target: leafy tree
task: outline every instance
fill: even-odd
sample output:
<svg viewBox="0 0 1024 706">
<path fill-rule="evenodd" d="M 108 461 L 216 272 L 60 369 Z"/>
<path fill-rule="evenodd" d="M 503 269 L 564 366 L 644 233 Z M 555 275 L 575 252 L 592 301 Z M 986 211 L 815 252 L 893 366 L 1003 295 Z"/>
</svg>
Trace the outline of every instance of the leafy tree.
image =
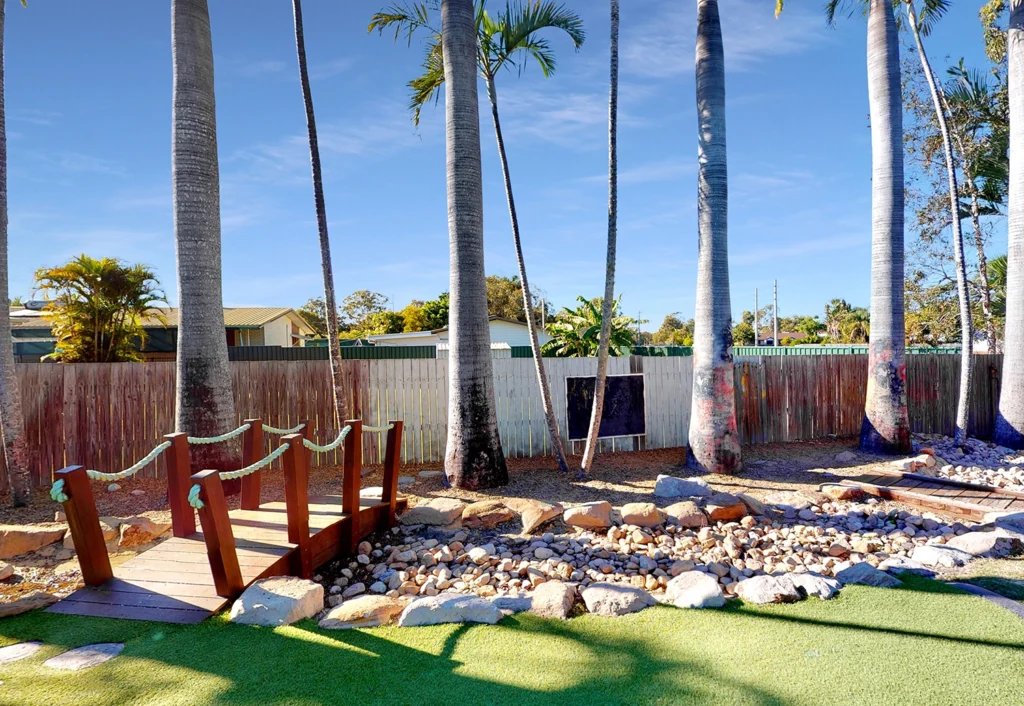
<svg viewBox="0 0 1024 706">
<path fill-rule="evenodd" d="M 314 331 L 315 336 L 322 338 L 327 336 L 328 327 L 326 319 L 326 306 L 323 297 L 311 298 L 301 307 L 296 312 Z"/>
<path fill-rule="evenodd" d="M 389 311 L 382 311 L 371 314 L 364 319 L 362 327 L 358 331 L 359 337 L 370 335 L 375 335 L 399 333 L 404 331 L 405 323 L 405 319 L 401 313 Z"/>
<path fill-rule="evenodd" d="M 575 308 L 563 308 L 548 325 L 548 333 L 553 337 L 542 348 L 542 355 L 556 357 L 596 357 L 598 349 L 598 340 L 602 319 L 602 306 L 601 298 L 589 299 L 579 296 L 576 301 L 580 304 Z M 610 354 L 616 356 L 628 353 L 634 342 L 632 328 L 642 322 L 621 314 L 620 297 L 613 302 L 612 310 L 614 314 L 611 320 L 611 341 Z"/>
<path fill-rule="evenodd" d="M 340 306 L 340 310 L 343 316 L 342 328 L 363 329 L 366 321 L 371 315 L 388 310 L 388 300 L 385 295 L 367 290 L 358 290 L 344 298 Z"/>
<path fill-rule="evenodd" d="M 733 327 L 732 334 L 734 344 L 741 345 L 750 345 L 754 343 L 754 332 L 753 328 L 749 323 L 741 321 L 740 323 Z"/>
<path fill-rule="evenodd" d="M 425 302 L 422 306 L 422 313 L 426 326 L 424 330 L 430 330 L 442 328 L 448 326 L 450 302 L 448 292 L 444 292 L 437 297 L 437 299 Z"/>
<path fill-rule="evenodd" d="M 57 340 L 56 351 L 46 357 L 63 362 L 116 362 L 142 360 L 139 350 L 148 338 L 141 324 L 144 317 L 163 318 L 157 304 L 167 304 L 153 271 L 142 265 L 125 265 L 113 258 L 94 259 L 83 254 L 62 266 L 40 269 L 35 274 L 36 289 L 49 301 L 46 310 Z"/>
<path fill-rule="evenodd" d="M 491 275 L 486 278 L 487 284 L 488 311 L 490 315 L 525 322 L 527 321 L 521 290 L 521 284 L 518 275 L 507 277 L 499 275 Z M 535 321 L 540 320 L 541 304 L 539 298 L 531 293 L 531 308 Z"/>
<path fill-rule="evenodd" d="M 1001 320 L 1005 318 L 1006 312 L 1007 263 L 1008 259 L 1006 255 L 1002 255 L 988 261 L 988 276 L 992 289 L 992 310 L 994 315 Z"/>
<path fill-rule="evenodd" d="M 652 342 L 656 344 L 691 346 L 693 341 L 693 335 L 694 319 L 684 321 L 678 318 L 678 311 L 666 316 L 658 330 L 652 335 Z"/>
<path fill-rule="evenodd" d="M 401 310 L 400 314 L 403 320 L 403 332 L 416 332 L 430 330 L 427 316 L 424 312 L 424 303 L 419 301 L 414 301 Z"/>
</svg>

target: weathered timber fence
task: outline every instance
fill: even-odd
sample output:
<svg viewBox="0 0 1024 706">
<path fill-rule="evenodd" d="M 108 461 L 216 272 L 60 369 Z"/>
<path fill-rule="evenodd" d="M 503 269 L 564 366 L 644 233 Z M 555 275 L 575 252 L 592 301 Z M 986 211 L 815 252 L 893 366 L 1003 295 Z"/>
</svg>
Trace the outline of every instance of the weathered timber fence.
<svg viewBox="0 0 1024 706">
<path fill-rule="evenodd" d="M 101 470 L 118 470 L 141 458 L 174 429 L 174 364 L 168 361 L 137 364 L 18 364 L 17 369 L 24 408 L 33 484 L 48 487 L 53 471 L 73 463 Z M 749 444 L 852 435 L 859 433 L 866 386 L 866 356 L 856 355 L 737 358 L 736 391 L 741 439 Z M 389 419 L 405 419 L 401 456 L 403 463 L 442 461 L 444 452 L 447 408 L 447 360 L 441 359 L 343 360 L 348 417 L 381 426 Z M 326 361 L 231 362 L 238 419 L 259 418 L 278 427 L 289 427 L 308 419 L 316 442 L 323 445 L 338 436 L 332 417 L 329 368 Z M 606 450 L 659 449 L 686 445 L 692 382 L 692 357 L 634 357 L 610 359 L 609 374 L 645 373 L 646 437 L 604 441 Z M 508 456 L 547 455 L 550 451 L 532 359 L 494 359 L 495 399 L 503 448 Z M 950 355 L 908 355 L 908 397 L 913 430 L 952 434 L 957 393 L 959 357 Z M 971 433 L 985 438 L 992 432 L 1002 356 L 979 355 L 974 357 L 975 387 L 971 402 Z M 563 435 L 567 437 L 565 377 L 595 374 L 596 359 L 548 359 L 543 359 L 551 381 L 554 406 Z M 382 463 L 385 446 L 382 432 L 363 434 L 363 454 L 369 463 Z M 314 454 L 313 465 L 341 465 L 341 452 Z M 167 461 L 161 457 L 141 475 L 165 477 Z"/>
</svg>

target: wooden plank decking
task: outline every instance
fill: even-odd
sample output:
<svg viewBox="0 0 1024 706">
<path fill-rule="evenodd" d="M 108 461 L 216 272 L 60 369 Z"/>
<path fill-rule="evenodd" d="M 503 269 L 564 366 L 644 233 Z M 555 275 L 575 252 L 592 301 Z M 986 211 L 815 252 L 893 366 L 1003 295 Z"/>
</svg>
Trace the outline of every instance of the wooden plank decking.
<svg viewBox="0 0 1024 706">
<path fill-rule="evenodd" d="M 843 483 L 859 486 L 870 494 L 904 503 L 921 509 L 938 511 L 981 522 L 988 513 L 1000 511 L 1011 512 L 1024 512 L 1024 494 L 992 487 L 909 473 L 894 472 L 875 472 L 843 479 Z"/>
<path fill-rule="evenodd" d="M 102 585 L 80 589 L 48 608 L 49 612 L 67 614 L 177 623 L 197 623 L 224 608 L 231 600 L 217 594 L 202 531 L 186 537 L 173 537 L 142 553 L 114 569 L 114 577 Z M 259 578 L 299 573 L 297 545 L 288 541 L 288 520 L 284 501 L 262 504 L 259 510 L 233 510 L 229 513 L 240 569 L 246 587 Z M 346 549 L 342 544 L 348 533 L 352 518 L 342 512 L 342 496 L 329 495 L 309 498 L 310 546 L 314 567 L 321 565 Z M 359 537 L 366 536 L 378 528 L 382 517 L 387 517 L 389 505 L 381 500 L 380 493 L 367 488 L 360 495 Z M 405 500 L 398 500 L 399 507 L 404 506 Z"/>
</svg>

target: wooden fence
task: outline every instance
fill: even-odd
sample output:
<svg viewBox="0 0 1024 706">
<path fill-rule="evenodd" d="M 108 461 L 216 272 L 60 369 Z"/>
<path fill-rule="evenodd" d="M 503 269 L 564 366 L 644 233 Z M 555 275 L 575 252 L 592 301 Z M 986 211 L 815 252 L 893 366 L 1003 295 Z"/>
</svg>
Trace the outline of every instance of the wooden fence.
<svg viewBox="0 0 1024 706">
<path fill-rule="evenodd" d="M 108 472 L 121 470 L 149 452 L 174 426 L 174 364 L 168 361 L 137 364 L 18 364 L 18 369 L 34 485 L 50 485 L 52 471 L 73 463 Z M 736 391 L 740 436 L 747 445 L 859 434 L 866 382 L 866 355 L 742 357 L 736 363 Z M 447 360 L 441 359 L 343 360 L 349 415 L 376 426 L 394 418 L 405 420 L 401 459 L 406 463 L 438 463 L 444 458 L 447 406 Z M 332 421 L 329 370 L 327 361 L 236 361 L 231 363 L 238 418 L 257 417 L 274 426 L 290 426 L 302 419 L 311 419 L 316 441 L 324 444 L 338 434 Z M 610 359 L 609 374 L 641 373 L 645 374 L 646 437 L 606 440 L 603 450 L 659 449 L 686 445 L 692 380 L 692 357 L 634 357 Z M 549 455 L 550 450 L 532 359 L 494 359 L 495 397 L 502 444 L 507 456 Z M 908 391 L 912 429 L 916 431 L 952 433 L 958 385 L 958 355 L 908 355 Z M 975 382 L 971 408 L 971 433 L 985 438 L 991 434 L 997 401 L 1001 356 L 974 356 Z M 595 374 L 596 359 L 543 359 L 551 380 L 553 402 L 562 432 L 566 436 L 565 377 Z M 368 462 L 382 462 L 383 434 L 364 434 L 363 451 Z M 315 465 L 341 464 L 340 453 L 316 455 Z M 161 458 L 143 474 L 165 474 Z"/>
</svg>

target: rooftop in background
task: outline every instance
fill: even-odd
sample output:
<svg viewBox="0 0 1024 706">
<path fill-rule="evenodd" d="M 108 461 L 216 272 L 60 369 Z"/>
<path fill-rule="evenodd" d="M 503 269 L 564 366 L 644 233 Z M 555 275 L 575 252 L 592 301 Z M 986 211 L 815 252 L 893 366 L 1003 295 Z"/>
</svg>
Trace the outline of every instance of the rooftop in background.
<svg viewBox="0 0 1024 706">
<path fill-rule="evenodd" d="M 247 329 L 258 329 L 283 316 L 287 316 L 302 329 L 311 334 L 313 331 L 304 320 L 291 307 L 233 307 L 224 309 L 224 324 L 226 328 Z M 13 328 L 40 328 L 46 325 L 41 321 L 47 313 L 34 306 L 38 302 L 30 302 L 24 307 L 11 307 L 10 314 Z M 178 324 L 178 308 L 158 308 L 164 320 L 155 315 L 146 317 L 143 321 L 143 328 L 175 328 Z"/>
</svg>

